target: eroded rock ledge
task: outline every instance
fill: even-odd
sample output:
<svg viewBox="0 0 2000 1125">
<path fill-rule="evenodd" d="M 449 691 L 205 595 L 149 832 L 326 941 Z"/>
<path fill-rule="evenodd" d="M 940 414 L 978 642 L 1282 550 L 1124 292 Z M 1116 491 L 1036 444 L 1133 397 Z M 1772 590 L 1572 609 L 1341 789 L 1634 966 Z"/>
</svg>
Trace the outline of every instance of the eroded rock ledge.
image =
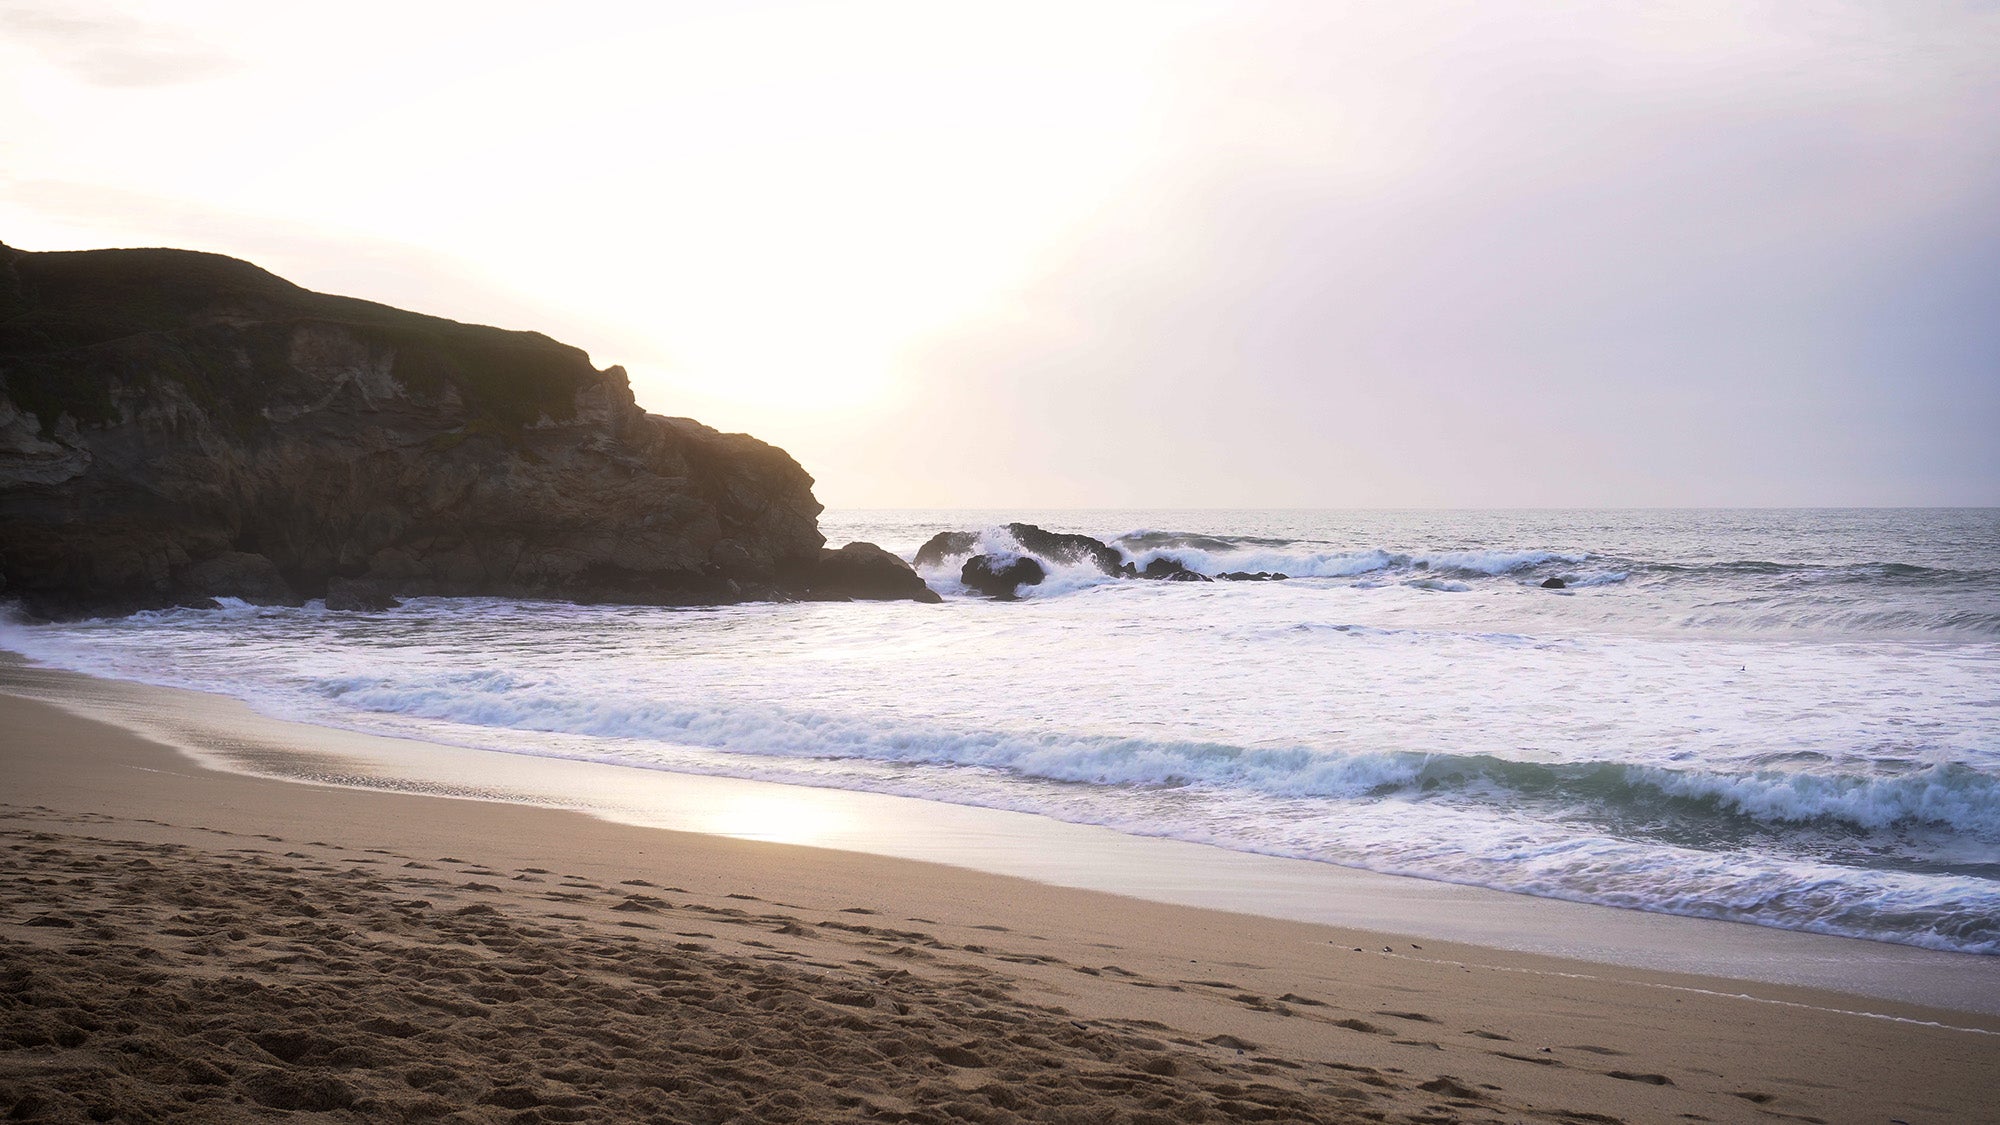
<svg viewBox="0 0 2000 1125">
<path fill-rule="evenodd" d="M 896 585 L 871 558 L 863 590 L 842 588 L 855 558 L 823 551 L 811 478 L 787 453 L 754 438 L 639 409 L 621 367 L 595 369 L 584 352 L 537 334 L 470 325 L 302 289 L 245 261 L 168 248 L 29 254 L 0 245 L 0 594 L 41 615 L 117 612 L 231 596 L 271 603 L 325 596 L 359 608 L 410 595 L 497 596 L 676 604 L 803 596 L 881 596 Z"/>
</svg>

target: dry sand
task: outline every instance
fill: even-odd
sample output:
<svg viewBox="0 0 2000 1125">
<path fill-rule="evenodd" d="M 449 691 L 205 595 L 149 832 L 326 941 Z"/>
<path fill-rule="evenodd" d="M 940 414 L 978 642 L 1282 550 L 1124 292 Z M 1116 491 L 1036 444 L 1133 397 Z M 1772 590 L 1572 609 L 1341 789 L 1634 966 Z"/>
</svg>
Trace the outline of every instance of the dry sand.
<svg viewBox="0 0 2000 1125">
<path fill-rule="evenodd" d="M 300 1114 L 324 1120 L 583 1121 L 1260 1121 L 1565 1122 L 1774 1121 L 1957 1123 L 2000 1120 L 1994 1093 L 2000 1018 L 1808 990 L 1635 970 L 1132 900 L 908 861 L 626 826 L 554 810 L 296 784 L 207 770 L 179 752 L 41 703 L 0 695 L 0 1113 L 27 1120 L 223 1121 Z"/>
</svg>

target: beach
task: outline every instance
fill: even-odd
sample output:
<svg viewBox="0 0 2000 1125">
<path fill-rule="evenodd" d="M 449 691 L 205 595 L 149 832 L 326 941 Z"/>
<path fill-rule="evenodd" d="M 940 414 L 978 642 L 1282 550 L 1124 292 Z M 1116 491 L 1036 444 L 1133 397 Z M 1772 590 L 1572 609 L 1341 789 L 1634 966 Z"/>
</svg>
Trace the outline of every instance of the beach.
<svg viewBox="0 0 2000 1125">
<path fill-rule="evenodd" d="M 2 695 L 5 888 L 0 927 L 7 979 L 0 1099 L 16 1118 L 233 1120 L 289 1110 L 362 1120 L 807 1120 L 1976 1121 L 1991 1113 L 1989 1082 L 2000 1018 L 1964 1005 L 1922 1006 L 1838 992 L 1665 972 L 1127 898 L 908 860 L 636 826 L 560 810 L 275 780 L 216 770 L 164 745 L 35 700 Z"/>
<path fill-rule="evenodd" d="M 1405 1125 L 2000 1125 L 2000 321 L 1991 315 L 2000 218 L 2000 12 L 1992 5 L 1199 4 L 1195 5 L 602 5 L 462 11 L 436 5 L 72 5 L 0 3 L 11 178 L 0 199 L 0 1122 L 1384 1122 Z"/>
</svg>

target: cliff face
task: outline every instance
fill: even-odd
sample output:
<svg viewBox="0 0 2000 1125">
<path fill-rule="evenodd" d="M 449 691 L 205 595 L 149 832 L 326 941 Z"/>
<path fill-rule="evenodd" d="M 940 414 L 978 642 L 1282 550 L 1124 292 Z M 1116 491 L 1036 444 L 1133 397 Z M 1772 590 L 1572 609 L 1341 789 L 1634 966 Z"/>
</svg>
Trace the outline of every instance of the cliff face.
<svg viewBox="0 0 2000 1125">
<path fill-rule="evenodd" d="M 214 255 L 163 249 L 28 254 L 0 246 L 0 593 L 45 613 L 126 610 L 226 595 L 281 601 L 322 595 L 345 580 L 383 594 L 493 595 L 668 603 L 742 600 L 808 582 L 822 545 L 811 478 L 784 452 L 755 439 L 640 410 L 619 367 L 594 370 L 584 352 L 536 334 L 473 326 L 301 289 L 250 264 Z"/>
</svg>

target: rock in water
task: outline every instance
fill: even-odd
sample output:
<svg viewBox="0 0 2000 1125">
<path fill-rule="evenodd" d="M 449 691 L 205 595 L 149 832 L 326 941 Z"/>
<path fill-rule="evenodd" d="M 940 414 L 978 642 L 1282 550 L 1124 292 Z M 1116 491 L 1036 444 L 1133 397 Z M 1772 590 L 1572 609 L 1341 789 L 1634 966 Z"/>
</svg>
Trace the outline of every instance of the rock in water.
<svg viewBox="0 0 2000 1125">
<path fill-rule="evenodd" d="M 1567 588 L 1567 584 L 1564 579 L 1557 577 L 1550 577 L 1540 584 L 1540 588 L 1547 589 L 1563 589 Z"/>
<path fill-rule="evenodd" d="M 1049 532 L 1037 526 L 1021 522 L 1006 524 L 1006 531 L 1023 551 L 1049 561 L 1069 565 L 1091 563 L 1110 576 L 1131 576 L 1136 573 L 1117 550 L 1094 538 L 1079 534 Z M 920 547 L 914 558 L 914 565 L 921 567 L 938 565 L 954 557 L 978 552 L 981 536 L 976 531 L 939 532 Z"/>
<path fill-rule="evenodd" d="M 1210 577 L 1166 556 L 1152 560 L 1142 571 L 1126 560 L 1118 550 L 1097 539 L 1085 535 L 1050 532 L 1031 524 L 1018 522 L 1006 524 L 1006 529 L 1024 553 L 1064 565 L 1093 565 L 1108 576 L 1187 582 L 1211 582 Z M 1002 562 L 1013 557 L 980 554 L 966 561 L 960 580 L 969 587 L 1003 598 L 1013 598 L 1019 586 L 1039 583 L 1046 576 L 1042 565 L 1025 556 L 1020 560 L 1034 564 L 1032 581 L 1012 581 L 1020 562 Z M 931 537 L 915 555 L 918 566 L 936 565 L 955 555 L 975 550 L 981 538 L 976 532 L 943 532 Z M 1284 580 L 1284 574 L 1236 572 L 1222 576 L 1234 580 Z"/>
<path fill-rule="evenodd" d="M 250 264 L 217 255 L 161 249 L 26 253 L 0 246 L 0 588 L 42 614 L 120 611 L 223 595 L 282 602 L 327 594 L 333 578 L 361 579 L 382 597 L 420 594 L 518 596 L 657 603 L 713 602 L 779 595 L 812 583 L 822 557 L 811 478 L 782 449 L 637 407 L 621 368 L 594 369 L 584 352 L 539 335 L 464 324 L 299 288 Z"/>
<path fill-rule="evenodd" d="M 1208 576 L 1193 570 L 1176 560 L 1160 556 L 1149 562 L 1145 568 L 1139 572 L 1139 576 L 1148 579 L 1184 582 L 1207 582 L 1212 581 Z"/>
<path fill-rule="evenodd" d="M 1050 561 L 1073 565 L 1089 561 L 1109 576 L 1130 576 L 1135 572 L 1117 550 L 1094 538 L 1080 534 L 1054 533 L 1030 524 L 1015 522 L 1007 525 L 1007 529 L 1023 550 Z"/>
<path fill-rule="evenodd" d="M 901 558 L 871 543 L 853 542 L 837 550 L 823 549 L 805 590 L 805 596 L 817 600 L 912 600 L 934 604 L 943 600 Z"/>
<path fill-rule="evenodd" d="M 974 532 L 940 532 L 924 543 L 915 554 L 913 561 L 914 565 L 920 567 L 940 565 L 950 558 L 976 552 L 980 536 Z"/>
<path fill-rule="evenodd" d="M 1025 556 L 1007 557 L 982 554 L 973 557 L 966 562 L 961 571 L 961 582 L 968 587 L 1001 600 L 1017 599 L 1019 587 L 1037 585 L 1045 579 L 1046 571 L 1035 559 Z"/>
</svg>

